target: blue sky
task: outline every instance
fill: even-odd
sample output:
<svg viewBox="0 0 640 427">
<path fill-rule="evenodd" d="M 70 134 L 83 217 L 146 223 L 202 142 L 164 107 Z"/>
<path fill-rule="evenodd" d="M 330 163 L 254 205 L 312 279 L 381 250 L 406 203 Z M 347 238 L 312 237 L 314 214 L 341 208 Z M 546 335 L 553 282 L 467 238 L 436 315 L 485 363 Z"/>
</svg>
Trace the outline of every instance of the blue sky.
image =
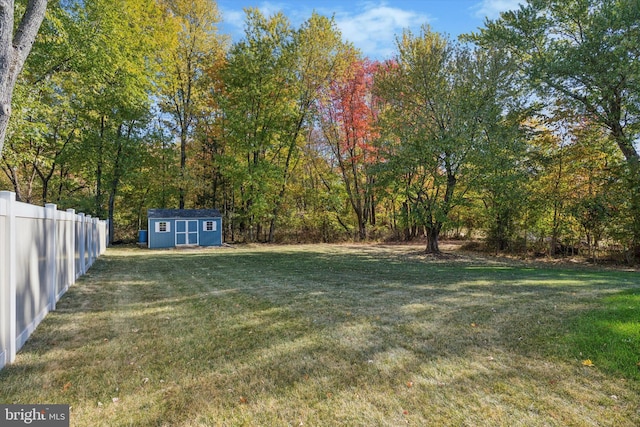
<svg viewBox="0 0 640 427">
<path fill-rule="evenodd" d="M 417 33 L 422 25 L 427 23 L 436 31 L 449 34 L 453 39 L 461 34 L 471 32 L 482 26 L 486 17 L 493 19 L 498 17 L 501 11 L 516 9 L 524 0 L 321 0 L 218 0 L 217 3 L 222 15 L 221 31 L 231 36 L 235 42 L 243 37 L 244 17 L 243 7 L 257 7 L 267 16 L 282 10 L 294 26 L 298 26 L 308 18 L 314 10 L 322 15 L 335 16 L 337 27 L 341 30 L 344 39 L 350 41 L 367 56 L 373 59 L 387 59 L 393 55 L 396 35 L 401 34 L 403 29 L 408 28 Z"/>
</svg>

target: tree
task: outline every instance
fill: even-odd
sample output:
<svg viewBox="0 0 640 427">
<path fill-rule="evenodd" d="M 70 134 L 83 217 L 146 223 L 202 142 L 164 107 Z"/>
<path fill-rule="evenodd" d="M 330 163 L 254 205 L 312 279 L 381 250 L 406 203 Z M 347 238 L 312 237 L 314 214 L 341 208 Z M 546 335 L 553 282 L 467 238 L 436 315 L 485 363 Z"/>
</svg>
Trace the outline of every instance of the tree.
<svg viewBox="0 0 640 427">
<path fill-rule="evenodd" d="M 296 77 L 293 81 L 293 95 L 295 99 L 295 109 L 290 121 L 288 129 L 284 129 L 283 135 L 286 146 L 286 153 L 281 169 L 281 183 L 279 192 L 272 211 L 269 233 L 269 241 L 273 241 L 274 237 L 276 224 L 287 189 L 287 185 L 292 173 L 294 161 L 299 158 L 300 148 L 303 142 L 305 130 L 311 128 L 316 106 L 316 100 L 322 89 L 328 85 L 332 78 L 346 66 L 351 49 L 344 43 L 333 19 L 313 13 L 311 17 L 293 34 L 293 72 Z"/>
<path fill-rule="evenodd" d="M 480 55 L 454 43 L 424 26 L 419 37 L 406 30 L 398 42 L 398 54 L 395 60 L 387 63 L 376 79 L 377 93 L 385 105 L 382 127 L 390 131 L 381 156 L 386 159 L 385 167 L 401 180 L 407 208 L 420 226 L 425 228 L 427 242 L 426 253 L 440 253 L 438 239 L 451 211 L 462 199 L 464 192 L 459 182 L 465 175 L 470 153 L 475 149 L 482 134 L 483 119 L 487 119 L 486 110 L 493 106 L 493 93 L 483 72 L 484 60 Z"/>
<path fill-rule="evenodd" d="M 207 101 L 212 95 L 209 91 L 212 87 L 209 83 L 207 69 L 213 68 L 215 63 L 224 60 L 225 39 L 217 33 L 216 25 L 221 21 L 215 2 L 208 0 L 166 0 L 170 12 L 176 22 L 177 42 L 168 55 L 164 55 L 163 62 L 164 82 L 162 92 L 162 109 L 172 117 L 174 132 L 179 136 L 180 154 L 179 208 L 184 209 L 187 192 L 187 144 L 193 136 L 196 120 L 207 113 Z"/>
<path fill-rule="evenodd" d="M 583 235 L 581 239 L 586 242 L 590 257 L 595 263 L 597 256 L 597 250 L 600 242 L 603 238 L 613 236 L 612 229 L 608 226 L 614 220 L 621 220 L 614 217 L 617 201 L 620 197 L 620 181 L 613 172 L 623 161 L 622 155 L 616 150 L 615 143 L 603 132 L 602 128 L 586 120 L 580 121 L 576 120 L 577 124 L 571 130 L 574 137 L 570 162 L 571 169 L 569 173 L 574 184 L 574 190 L 570 199 L 569 212 L 580 225 Z"/>
<path fill-rule="evenodd" d="M 165 12 L 157 3 L 144 0 L 119 0 L 115 3 L 111 0 L 85 0 L 77 4 L 73 14 L 83 27 L 84 43 L 77 66 L 86 85 L 85 89 L 75 94 L 81 107 L 84 130 L 82 139 L 85 167 L 94 173 L 88 179 L 93 185 L 94 206 L 91 212 L 98 217 L 109 216 L 109 225 L 115 227 L 114 215 L 119 188 L 133 170 L 140 151 L 146 150 L 141 137 L 143 133 L 153 131 L 147 127 L 152 107 L 152 96 L 159 73 L 157 54 L 168 46 L 171 40 L 171 26 L 167 25 Z M 109 233 L 112 240 L 115 234 Z"/>
<path fill-rule="evenodd" d="M 75 21 L 70 13 L 71 3 L 51 2 L 28 59 L 16 83 L 13 100 L 14 107 L 11 121 L 7 129 L 3 161 L 3 168 L 11 178 L 18 199 L 31 200 L 33 196 L 37 203 L 60 202 L 64 189 L 75 187 L 69 174 L 72 167 L 70 155 L 80 135 L 81 123 L 78 119 L 80 109 L 75 101 L 86 86 L 78 70 L 76 59 L 81 56 L 83 43 L 79 31 L 82 25 Z M 41 197 L 32 195 L 40 184 Z"/>
<path fill-rule="evenodd" d="M 562 115 L 558 115 L 547 121 L 540 135 L 531 141 L 531 146 L 536 154 L 539 172 L 531 188 L 532 197 L 538 200 L 538 205 L 547 207 L 546 215 L 542 215 L 542 224 L 546 224 L 551 236 L 550 253 L 565 255 L 587 247 L 592 258 L 595 258 L 599 241 L 605 237 L 612 237 L 619 224 L 628 221 L 627 214 L 621 209 L 625 205 L 619 172 L 620 166 L 624 164 L 624 158 L 609 135 L 600 126 L 571 110 Z M 628 243 L 625 239 L 616 236 L 619 242 Z M 576 247 L 579 241 L 581 248 Z"/>
<path fill-rule="evenodd" d="M 526 136 L 522 125 L 523 117 L 516 112 L 503 116 L 501 112 L 495 111 L 497 115 L 492 120 L 488 120 L 473 160 L 473 182 L 472 186 L 484 208 L 481 212 L 475 212 L 479 219 L 483 219 L 486 229 L 488 246 L 498 251 L 511 249 L 518 231 L 518 224 L 522 219 L 529 197 L 527 193 L 527 182 L 529 181 Z"/>
<path fill-rule="evenodd" d="M 375 223 L 375 207 L 373 188 L 374 177 L 369 169 L 377 160 L 377 150 L 374 143 L 379 134 L 375 128 L 377 121 L 377 109 L 372 92 L 375 72 L 378 64 L 370 61 L 355 58 L 342 75 L 337 76 L 328 86 L 326 95 L 321 97 L 319 121 L 326 145 L 330 148 L 332 161 L 336 163 L 344 185 L 351 207 L 357 218 L 359 240 L 367 239 L 367 223 Z"/>
<path fill-rule="evenodd" d="M 292 82 L 295 78 L 292 65 L 292 37 L 293 31 L 287 18 L 280 13 L 267 18 L 255 9 L 248 9 L 245 39 L 233 45 L 222 73 L 224 85 L 220 102 L 225 114 L 225 136 L 228 148 L 224 160 L 226 177 L 236 193 L 237 217 L 239 227 L 249 241 L 257 240 L 264 224 L 270 220 L 271 209 L 279 187 L 277 179 L 281 156 L 285 150 L 282 135 L 288 127 L 287 121 L 291 119 L 295 106 L 292 90 Z"/>
<path fill-rule="evenodd" d="M 640 38 L 640 4 L 634 0 L 529 0 L 526 6 L 521 6 L 519 10 L 503 13 L 500 19 L 486 22 L 486 27 L 474 38 L 482 45 L 498 46 L 509 51 L 520 63 L 531 84 L 540 94 L 563 99 L 584 110 L 593 120 L 608 129 L 612 137 L 629 163 L 638 163 L 640 156 L 634 145 L 640 131 L 640 93 L 637 88 L 640 75 L 640 51 L 636 43 Z"/>
<path fill-rule="evenodd" d="M 226 178 L 235 191 L 237 209 L 234 219 L 250 241 L 257 239 L 267 224 L 268 228 L 266 240 L 273 241 L 277 219 L 280 213 L 290 177 L 305 140 L 305 130 L 309 128 L 317 97 L 321 87 L 329 82 L 340 61 L 343 44 L 332 20 L 315 14 L 297 30 L 292 28 L 287 18 L 280 13 L 267 18 L 257 10 L 250 8 L 247 12 L 247 24 L 245 38 L 230 49 L 222 79 L 224 83 L 220 103 L 224 113 L 225 129 L 224 134 L 227 144 L 224 161 Z"/>
<path fill-rule="evenodd" d="M 535 233 L 541 242 L 545 241 L 544 251 L 553 256 L 566 242 L 568 238 L 573 238 L 571 218 L 568 209 L 572 197 L 576 189 L 574 185 L 577 180 L 571 170 L 573 161 L 571 153 L 572 137 L 570 130 L 570 119 L 565 115 L 556 114 L 552 117 L 543 121 L 533 121 L 529 124 L 533 131 L 528 143 L 531 177 L 530 184 L 527 189 L 529 193 L 529 203 L 531 210 Z"/>
<path fill-rule="evenodd" d="M 640 188 L 640 154 L 636 148 L 640 133 L 640 50 L 637 42 L 640 38 L 640 3 L 636 0 L 530 0 L 517 10 L 503 13 L 499 19 L 486 22 L 485 27 L 473 38 L 482 46 L 496 46 L 506 50 L 521 64 L 521 72 L 526 76 L 531 87 L 552 106 L 560 99 L 587 115 L 590 120 L 606 129 L 626 159 L 629 175 L 629 197 L 637 213 L 632 232 L 636 248 L 640 253 Z"/>
<path fill-rule="evenodd" d="M 0 2 L 0 157 L 2 153 L 11 110 L 12 95 L 18 77 L 30 52 L 40 26 L 44 18 L 47 4 L 47 0 L 29 0 L 22 18 L 14 32 L 14 15 L 16 10 L 13 0 Z"/>
</svg>

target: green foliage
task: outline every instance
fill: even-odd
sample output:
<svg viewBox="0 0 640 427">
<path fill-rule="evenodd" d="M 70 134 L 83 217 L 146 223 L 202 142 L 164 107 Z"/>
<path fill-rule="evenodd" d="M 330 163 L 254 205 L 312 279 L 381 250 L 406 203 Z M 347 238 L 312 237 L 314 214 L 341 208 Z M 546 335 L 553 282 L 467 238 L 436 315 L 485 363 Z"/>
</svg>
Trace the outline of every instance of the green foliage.
<svg viewBox="0 0 640 427">
<path fill-rule="evenodd" d="M 628 163 L 628 168 L 637 172 L 640 156 L 635 145 L 640 135 L 640 97 L 637 83 L 640 77 L 640 63 L 638 55 L 637 41 L 639 36 L 640 6 L 636 0 L 531 0 L 517 10 L 503 13 L 498 20 L 488 22 L 474 38 L 482 46 L 496 46 L 506 50 L 518 60 L 531 88 L 544 99 L 549 101 L 549 105 L 567 105 L 607 131 Z M 628 199 L 633 211 L 638 212 L 640 202 L 636 196 L 640 187 L 636 173 L 636 179 L 628 180 Z M 636 252 L 640 255 L 640 215 L 634 214 L 632 233 Z"/>
<path fill-rule="evenodd" d="M 284 133 L 296 107 L 291 87 L 293 79 L 292 56 L 293 32 L 287 19 L 281 13 L 268 18 L 256 10 L 247 10 L 246 38 L 232 47 L 223 74 L 224 87 L 220 104 L 225 113 L 225 131 L 228 147 L 226 154 L 229 158 L 226 163 L 232 165 L 228 178 L 239 199 L 237 215 L 243 229 L 249 231 L 248 240 L 256 239 L 254 226 L 268 221 L 278 186 L 277 181 L 281 166 L 281 156 L 284 150 Z"/>
<path fill-rule="evenodd" d="M 2 168 L 7 176 L 11 177 L 13 188 L 19 199 L 30 202 L 41 201 L 45 203 L 57 200 L 61 194 L 52 194 L 54 189 L 66 185 L 68 181 L 63 172 L 59 176 L 60 164 L 70 156 L 71 147 L 77 142 L 78 133 L 77 112 L 73 111 L 75 106 L 69 92 L 78 89 L 78 74 L 72 71 L 73 39 L 78 27 L 55 1 L 50 6 L 38 37 L 23 71 L 17 83 L 15 93 L 13 118 L 8 129 L 7 144 L 4 150 Z"/>
<path fill-rule="evenodd" d="M 223 212 L 225 239 L 257 241 L 331 241 L 354 238 L 428 238 L 428 250 L 437 252 L 440 232 L 484 238 L 495 251 L 528 249 L 553 254 L 558 246 L 573 246 L 595 260 L 605 246 L 619 247 L 631 258 L 640 246 L 640 188 L 634 143 L 638 141 L 638 2 L 623 0 L 532 0 L 465 39 L 477 41 L 477 47 L 457 43 L 424 27 L 418 35 L 406 31 L 397 38 L 397 53 L 365 79 L 355 78 L 358 65 L 370 63 L 341 36 L 333 19 L 314 13 L 297 28 L 282 13 L 267 17 L 255 8 L 247 11 L 245 37 L 230 47 L 216 26 L 221 20 L 215 2 L 177 0 L 51 1 L 46 18 L 15 92 L 13 115 L 2 160 L 0 186 L 17 191 L 19 199 L 36 203 L 52 202 L 103 217 L 112 215 L 119 239 L 132 238 L 149 207 L 219 208 Z M 371 117 L 362 121 L 364 106 L 371 110 Z M 326 105 L 343 103 L 328 114 Z"/>
<path fill-rule="evenodd" d="M 217 32 L 216 28 L 221 19 L 215 3 L 208 0 L 171 0 L 166 2 L 172 19 L 168 22 L 173 25 L 167 33 L 170 43 L 160 53 L 160 77 L 157 81 L 161 111 L 171 118 L 167 124 L 174 134 L 180 145 L 180 165 L 178 182 L 179 192 L 179 207 L 184 208 L 189 198 L 187 189 L 196 187 L 193 176 L 195 167 L 188 165 L 188 152 L 198 150 L 194 147 L 207 148 L 207 134 L 202 132 L 203 125 L 215 111 L 211 98 L 215 94 L 214 79 L 223 59 L 227 40 Z"/>
<path fill-rule="evenodd" d="M 508 64 L 494 52 L 472 51 L 424 28 L 418 37 L 406 32 L 398 42 L 398 56 L 395 61 L 389 62 L 377 81 L 378 95 L 384 102 L 383 125 L 392 131 L 387 137 L 394 142 L 385 144 L 383 157 L 387 159 L 386 168 L 395 171 L 396 178 L 402 183 L 397 188 L 404 188 L 405 208 L 427 232 L 428 251 L 438 252 L 438 234 L 450 219 L 449 214 L 454 207 L 465 202 L 464 195 L 473 182 L 475 173 L 479 179 L 489 179 L 483 165 L 489 164 L 498 155 L 496 150 L 504 144 L 505 135 L 497 135 L 503 108 L 497 101 L 507 93 L 500 85 L 508 72 Z M 511 177 L 512 170 L 501 169 L 499 173 Z M 484 187 L 495 184 L 485 180 Z"/>
<path fill-rule="evenodd" d="M 315 14 L 297 30 L 291 28 L 289 21 L 281 13 L 267 18 L 256 10 L 250 8 L 247 12 L 247 23 L 245 39 L 235 44 L 230 51 L 222 74 L 223 88 L 219 102 L 226 115 L 223 126 L 227 144 L 225 165 L 234 165 L 227 178 L 234 194 L 239 228 L 244 231 L 248 240 L 258 239 L 261 229 L 269 228 L 267 240 L 273 240 L 275 227 L 296 162 L 300 160 L 300 149 L 311 127 L 314 103 L 320 88 L 327 84 L 340 60 L 341 42 L 333 21 Z"/>
</svg>

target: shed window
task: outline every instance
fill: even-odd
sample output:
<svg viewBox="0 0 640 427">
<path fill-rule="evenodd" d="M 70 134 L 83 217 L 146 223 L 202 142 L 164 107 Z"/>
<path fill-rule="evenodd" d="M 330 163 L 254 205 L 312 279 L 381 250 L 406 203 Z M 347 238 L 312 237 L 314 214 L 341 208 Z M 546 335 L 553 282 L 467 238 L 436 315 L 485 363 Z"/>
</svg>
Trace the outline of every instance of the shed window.
<svg viewBox="0 0 640 427">
<path fill-rule="evenodd" d="M 203 224 L 203 231 L 217 231 L 217 225 L 215 221 L 205 221 Z"/>
<path fill-rule="evenodd" d="M 155 231 L 159 233 L 171 232 L 170 231 L 170 226 L 169 222 L 165 221 L 160 221 L 155 223 Z"/>
</svg>

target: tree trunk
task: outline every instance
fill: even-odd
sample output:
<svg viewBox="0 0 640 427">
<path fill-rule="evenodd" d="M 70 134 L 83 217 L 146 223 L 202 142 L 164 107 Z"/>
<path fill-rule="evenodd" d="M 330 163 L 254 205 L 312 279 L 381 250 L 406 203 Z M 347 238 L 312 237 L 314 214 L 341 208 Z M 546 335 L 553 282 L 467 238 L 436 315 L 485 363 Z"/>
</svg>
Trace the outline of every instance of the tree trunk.
<svg viewBox="0 0 640 427">
<path fill-rule="evenodd" d="M 114 241 L 114 233 L 115 229 L 114 224 L 115 200 L 117 190 L 117 186 L 114 182 L 114 188 L 110 192 L 108 204 L 108 235 L 109 239 L 108 244 L 109 246 L 113 245 Z"/>
<path fill-rule="evenodd" d="M 610 130 L 610 134 L 618 146 L 625 158 L 629 171 L 629 177 L 628 186 L 633 216 L 631 252 L 633 255 L 633 262 L 640 260 L 640 177 L 638 174 L 640 171 L 640 155 L 634 146 L 632 138 L 626 135 L 623 126 L 623 109 L 619 102 L 613 102 L 610 106 L 612 112 L 611 116 L 615 119 L 606 124 Z M 621 97 L 618 93 L 615 100 L 619 100 Z"/>
<path fill-rule="evenodd" d="M 426 228 L 426 236 L 427 242 L 426 253 L 433 254 L 440 254 L 439 244 L 438 242 L 440 233 L 443 226 L 443 222 L 434 218 L 433 213 L 429 213 L 432 215 L 428 225 Z M 453 198 L 455 187 L 457 183 L 457 179 L 455 175 L 451 170 L 450 166 L 447 163 L 447 181 L 443 203 L 443 212 L 447 216 L 453 205 Z M 430 211 L 430 208 L 426 210 Z"/>
<path fill-rule="evenodd" d="M 98 218 L 103 218 L 103 203 L 102 180 L 104 158 L 104 149 L 105 127 L 106 127 L 105 120 L 105 116 L 101 117 L 100 130 L 98 139 L 97 154 L 96 177 L 96 189 L 95 200 L 96 206 L 95 213 Z"/>
<path fill-rule="evenodd" d="M 109 191 L 108 207 L 109 247 L 114 243 L 114 224 L 115 202 L 121 180 L 124 173 L 124 143 L 130 139 L 133 125 L 130 126 L 126 135 L 122 135 L 123 131 L 123 124 L 120 124 L 118 128 L 117 137 L 116 135 L 117 146 L 114 163 L 113 174 Z"/>
<path fill-rule="evenodd" d="M 268 243 L 273 243 L 275 239 L 275 231 L 276 215 L 278 214 L 279 206 L 278 208 L 279 203 L 276 202 L 276 208 L 274 208 L 273 215 L 270 221 L 269 226 L 269 230 L 267 240 Z"/>
<path fill-rule="evenodd" d="M 180 173 L 179 196 L 179 209 L 185 209 L 186 188 L 185 190 L 186 172 L 186 152 L 187 138 L 186 129 L 182 129 L 180 137 Z"/>
<path fill-rule="evenodd" d="M 14 0 L 0 1 L 0 156 L 1 156 L 11 111 L 12 94 L 19 74 L 23 67 L 45 15 L 47 0 L 29 0 L 24 14 L 14 36 Z"/>
<path fill-rule="evenodd" d="M 640 259 L 640 176 L 638 175 L 640 172 L 640 164 L 632 160 L 628 162 L 630 171 L 628 184 L 631 210 L 632 214 L 632 228 L 631 232 L 632 236 L 631 248 L 631 252 L 633 256 L 632 262 L 637 263 Z"/>
<path fill-rule="evenodd" d="M 359 241 L 366 241 L 367 237 L 367 231 L 366 224 L 367 222 L 365 214 L 359 211 L 358 216 L 358 233 Z"/>
<path fill-rule="evenodd" d="M 17 167 L 7 164 L 7 168 L 5 172 L 7 176 L 10 180 L 12 184 L 14 191 L 16 195 L 16 201 L 21 202 L 25 201 L 24 197 L 22 193 L 18 175 Z"/>
<path fill-rule="evenodd" d="M 429 254 L 440 254 L 439 243 L 439 236 L 442 225 L 438 223 L 426 228 L 426 237 L 427 243 L 426 247 L 425 252 Z"/>
<path fill-rule="evenodd" d="M 57 161 L 58 155 L 56 154 L 51 165 L 46 173 L 39 168 L 37 164 L 38 163 L 34 164 L 34 168 L 40 178 L 42 185 L 41 193 L 42 195 L 42 203 L 45 204 L 49 202 L 49 185 L 54 174 L 57 165 Z"/>
</svg>

